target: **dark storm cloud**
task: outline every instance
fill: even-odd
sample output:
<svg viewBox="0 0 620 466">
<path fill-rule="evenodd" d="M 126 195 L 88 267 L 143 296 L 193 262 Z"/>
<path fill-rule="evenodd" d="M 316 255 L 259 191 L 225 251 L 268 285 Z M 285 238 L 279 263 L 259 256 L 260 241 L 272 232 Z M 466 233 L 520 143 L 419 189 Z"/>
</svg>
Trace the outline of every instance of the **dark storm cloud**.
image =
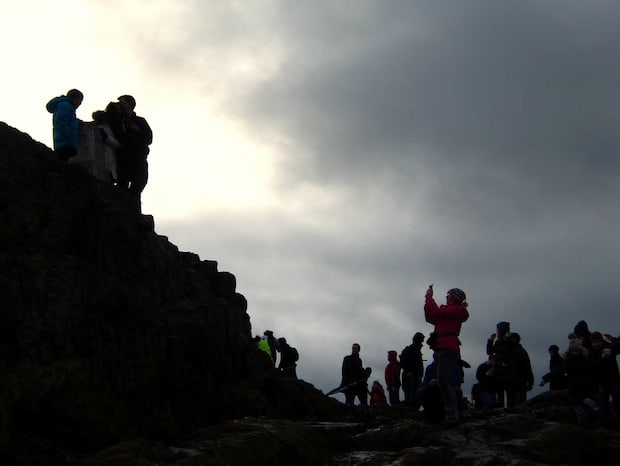
<svg viewBox="0 0 620 466">
<path fill-rule="evenodd" d="M 548 344 L 566 345 L 566 336 L 580 318 L 588 320 L 592 328 L 616 334 L 620 329 L 615 303 L 620 255 L 617 249 L 619 172 L 620 60 L 614 50 L 620 39 L 617 2 L 546 1 L 364 2 L 343 6 L 342 2 L 267 3 L 268 12 L 220 10 L 216 29 L 200 30 L 198 13 L 182 41 L 191 55 L 179 67 L 187 73 L 196 68 L 195 54 L 225 58 L 227 53 L 278 44 L 280 61 L 277 73 L 253 82 L 231 81 L 220 107 L 243 125 L 256 138 L 279 144 L 284 156 L 275 174 L 284 212 L 211 213 L 202 223 L 168 225 L 174 243 L 217 261 L 238 277 L 239 291 L 247 295 L 255 333 L 271 326 L 303 349 L 300 375 L 327 390 L 338 377 L 340 360 L 355 339 L 361 342 L 363 359 L 381 373 L 387 349 L 402 349 L 416 330 L 431 331 L 422 314 L 423 295 L 428 282 L 435 282 L 439 302 L 448 287 L 461 286 L 468 293 L 472 317 L 463 327 L 464 356 L 474 365 L 484 359 L 484 343 L 498 321 L 509 320 L 531 354 L 537 378 L 546 370 Z M 307 197 L 307 210 L 286 212 L 287 196 L 300 196 L 298 186 L 311 184 L 336 198 L 331 209 L 312 211 L 313 198 Z M 220 50 L 210 50 L 208 34 L 216 35 Z"/>
</svg>

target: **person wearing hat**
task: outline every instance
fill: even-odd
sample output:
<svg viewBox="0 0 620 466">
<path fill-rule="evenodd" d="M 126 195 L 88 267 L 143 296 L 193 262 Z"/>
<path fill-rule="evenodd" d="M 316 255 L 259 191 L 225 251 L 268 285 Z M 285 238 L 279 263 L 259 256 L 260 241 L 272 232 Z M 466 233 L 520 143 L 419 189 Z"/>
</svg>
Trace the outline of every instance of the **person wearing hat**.
<svg viewBox="0 0 620 466">
<path fill-rule="evenodd" d="M 437 382 L 440 390 L 445 412 L 445 421 L 448 426 L 455 426 L 459 421 L 457 397 L 454 385 L 452 381 L 453 374 L 458 370 L 458 362 L 460 358 L 460 347 L 461 343 L 458 337 L 461 330 L 461 326 L 469 317 L 465 293 L 461 289 L 455 288 L 449 290 L 446 295 L 446 304 L 439 307 L 433 298 L 433 285 L 430 285 L 425 294 L 424 312 L 426 321 L 434 326 L 434 331 L 428 342 L 434 352 L 433 358 L 436 363 Z"/>
<path fill-rule="evenodd" d="M 153 139 L 152 131 L 147 121 L 135 113 L 136 101 L 132 95 L 123 95 L 117 98 L 122 110 L 124 134 L 118 153 L 118 186 L 140 201 L 142 192 L 148 182 L 148 168 L 147 157 L 150 151 L 149 147 Z"/>
</svg>

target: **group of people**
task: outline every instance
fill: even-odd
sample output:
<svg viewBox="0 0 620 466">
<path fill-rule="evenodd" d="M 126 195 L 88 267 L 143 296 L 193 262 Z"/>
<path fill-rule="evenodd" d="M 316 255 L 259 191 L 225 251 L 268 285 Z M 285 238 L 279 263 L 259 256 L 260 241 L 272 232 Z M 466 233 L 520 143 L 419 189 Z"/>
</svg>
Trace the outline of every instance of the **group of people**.
<svg viewBox="0 0 620 466">
<path fill-rule="evenodd" d="M 462 410 L 468 406 L 461 389 L 464 378 L 464 369 L 471 366 L 461 358 L 459 335 L 462 325 L 469 317 L 465 293 L 456 288 L 447 291 L 446 304 L 439 305 L 434 301 L 432 284 L 426 292 L 424 310 L 426 321 L 435 327 L 426 340 L 433 352 L 433 361 L 425 368 L 421 353 L 426 337 L 419 331 L 413 336 L 411 344 L 403 349 L 399 357 L 395 350 L 388 351 L 385 373 L 385 388 L 379 380 L 374 380 L 369 391 L 368 380 L 371 373 L 370 368 L 364 368 L 360 355 L 361 348 L 358 343 L 353 343 L 351 354 L 344 357 L 342 364 L 342 379 L 339 391 L 344 392 L 346 404 L 353 405 L 357 397 L 361 406 L 372 405 L 405 405 L 417 410 L 423 407 L 424 417 L 430 421 L 444 421 L 448 426 L 458 424 Z M 620 372 L 615 358 L 620 352 L 620 339 L 600 332 L 590 332 L 586 321 L 580 321 L 569 335 L 568 350 L 561 355 L 558 345 L 549 346 L 549 372 L 542 377 L 541 386 L 549 383 L 551 390 L 568 389 L 569 400 L 573 405 L 579 423 L 586 426 L 615 425 L 616 415 L 620 415 Z M 520 335 L 510 330 L 510 323 L 502 321 L 497 324 L 495 332 L 488 338 L 486 348 L 488 359 L 479 365 L 476 371 L 477 382 L 472 386 L 471 398 L 475 409 L 484 411 L 504 407 L 512 408 L 524 403 L 535 382 L 529 354 L 522 345 Z M 399 398 L 400 387 L 405 395 L 402 403 Z"/>
<path fill-rule="evenodd" d="M 257 335 L 254 340 L 259 350 L 268 355 L 274 367 L 277 368 L 278 373 L 283 376 L 297 378 L 296 368 L 299 358 L 299 354 L 296 348 L 291 346 L 284 337 L 276 338 L 271 330 L 265 330 L 262 337 Z M 278 352 L 280 356 L 278 364 Z"/>
<path fill-rule="evenodd" d="M 152 131 L 146 119 L 135 113 L 136 101 L 132 95 L 122 95 L 114 102 L 110 102 L 105 109 L 93 112 L 92 117 L 100 133 L 104 146 L 105 165 L 110 177 L 110 181 L 139 201 L 148 180 L 148 156 L 153 137 Z M 47 110 L 53 114 L 53 139 L 54 151 L 59 161 L 65 162 L 78 154 L 80 121 L 76 115 L 76 110 L 82 103 L 84 96 L 82 92 L 76 89 L 71 89 L 64 95 L 51 99 L 46 106 Z"/>
<path fill-rule="evenodd" d="M 496 324 L 496 332 L 492 333 L 487 341 L 486 350 L 488 360 L 479 365 L 476 371 L 476 377 L 477 383 L 472 386 L 472 399 L 476 408 L 486 411 L 498 407 L 514 407 L 524 403 L 527 399 L 527 392 L 531 390 L 534 384 L 534 378 L 529 355 L 521 344 L 521 338 L 518 333 L 510 331 L 510 323 L 503 321 Z"/>
<path fill-rule="evenodd" d="M 620 352 L 620 339 L 598 331 L 590 332 L 587 323 L 583 320 L 578 322 L 573 331 L 568 336 L 569 341 L 567 351 L 558 359 L 555 346 L 550 347 L 550 371 L 542 377 L 541 386 L 549 383 L 552 390 L 567 388 L 569 400 L 573 405 L 579 423 L 586 426 L 603 426 L 608 427 L 615 426 L 616 420 L 615 415 L 620 415 L 620 374 L 616 357 Z"/>
<path fill-rule="evenodd" d="M 402 383 L 405 405 L 418 409 L 423 405 L 426 414 L 440 412 L 447 424 L 454 425 L 459 422 L 459 413 L 460 385 L 463 379 L 463 368 L 469 365 L 460 359 L 460 341 L 458 337 L 463 323 L 469 318 L 465 293 L 461 289 L 453 288 L 446 293 L 446 304 L 438 305 L 433 296 L 433 286 L 430 285 L 425 296 L 424 312 L 426 321 L 435 326 L 426 342 L 433 350 L 433 362 L 424 370 L 421 350 L 425 339 L 424 335 L 418 332 L 413 336 L 411 344 L 402 350 L 399 362 L 396 351 L 390 349 L 387 356 L 388 362 L 385 368 L 385 381 L 390 405 L 400 405 L 399 392 Z M 369 368 L 364 368 L 359 354 L 362 347 L 355 342 L 352 346 L 352 352 L 343 359 L 341 385 L 346 404 L 353 405 L 357 396 L 362 407 L 368 405 L 367 396 L 370 395 L 371 405 L 386 404 L 385 390 L 378 380 L 374 381 L 369 392 L 367 386 L 367 380 L 370 373 Z"/>
</svg>

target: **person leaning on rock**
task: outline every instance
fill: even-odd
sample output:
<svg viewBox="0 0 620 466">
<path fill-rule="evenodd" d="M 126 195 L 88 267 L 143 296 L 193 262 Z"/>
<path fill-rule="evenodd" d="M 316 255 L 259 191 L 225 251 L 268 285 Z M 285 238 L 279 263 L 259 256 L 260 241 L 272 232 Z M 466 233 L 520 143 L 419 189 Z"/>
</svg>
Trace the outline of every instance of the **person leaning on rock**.
<svg viewBox="0 0 620 466">
<path fill-rule="evenodd" d="M 60 161 L 66 162 L 77 154 L 79 138 L 79 121 L 76 116 L 76 110 L 81 104 L 83 100 L 83 93 L 76 89 L 71 89 L 65 95 L 52 98 L 46 105 L 46 109 L 53 114 L 53 140 L 54 152 Z"/>
</svg>

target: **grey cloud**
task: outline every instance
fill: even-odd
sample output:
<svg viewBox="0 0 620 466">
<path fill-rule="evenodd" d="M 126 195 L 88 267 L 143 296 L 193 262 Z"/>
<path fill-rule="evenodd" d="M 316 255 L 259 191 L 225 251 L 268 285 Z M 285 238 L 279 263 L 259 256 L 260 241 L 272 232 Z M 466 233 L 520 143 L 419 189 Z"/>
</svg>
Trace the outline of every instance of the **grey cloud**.
<svg viewBox="0 0 620 466">
<path fill-rule="evenodd" d="M 366 2 L 349 11 L 339 2 L 269 3 L 269 10 L 253 22 L 249 11 L 238 17 L 225 10 L 217 30 L 200 31 L 199 14 L 182 41 L 188 52 L 224 57 L 236 49 L 224 39 L 244 49 L 277 42 L 285 54 L 279 73 L 263 82 L 233 81 L 223 90 L 222 109 L 245 126 L 251 136 L 281 142 L 285 157 L 277 172 L 282 211 L 218 213 L 183 224 L 168 223 L 169 235 L 178 246 L 209 256 L 238 277 L 239 291 L 248 297 L 255 332 L 272 327 L 303 350 L 299 374 L 326 390 L 339 381 L 340 362 L 353 340 L 361 340 L 363 357 L 380 377 L 388 348 L 402 350 L 416 330 L 431 331 L 422 314 L 422 295 L 429 282 L 436 283 L 439 300 L 447 287 L 460 286 L 468 293 L 472 317 L 463 327 L 463 355 L 473 366 L 484 359 L 484 343 L 498 321 L 507 319 L 520 334 L 534 363 L 537 379 L 546 368 L 548 344 L 566 345 L 566 336 L 578 320 L 585 318 L 593 328 L 617 334 L 620 330 L 615 308 L 618 254 L 615 235 L 620 228 L 618 138 L 620 64 L 613 49 L 620 39 L 615 19 L 620 8 L 616 2 L 420 2 Z M 330 210 L 314 210 L 288 211 L 286 196 L 300 197 L 299 184 L 311 184 L 339 197 Z M 181 67 L 188 72 L 196 65 L 189 56 Z M 223 48 L 209 49 L 210 33 Z"/>
</svg>

